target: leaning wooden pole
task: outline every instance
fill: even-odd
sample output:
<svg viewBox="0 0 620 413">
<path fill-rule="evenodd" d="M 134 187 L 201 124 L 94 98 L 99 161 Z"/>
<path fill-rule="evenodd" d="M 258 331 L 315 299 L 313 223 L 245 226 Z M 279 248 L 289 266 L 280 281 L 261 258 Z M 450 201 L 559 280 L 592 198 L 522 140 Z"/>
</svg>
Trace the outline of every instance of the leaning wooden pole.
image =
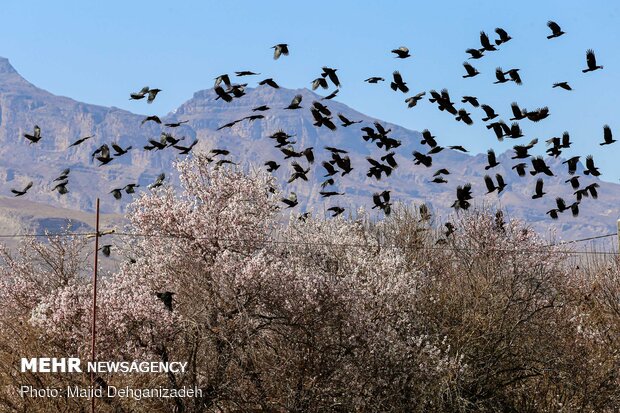
<svg viewBox="0 0 620 413">
<path fill-rule="evenodd" d="M 98 197 L 96 200 L 96 211 L 95 234 L 95 244 L 94 259 L 93 278 L 92 282 L 93 288 L 92 315 L 91 329 L 92 333 L 91 352 L 91 361 L 95 364 L 96 354 L 96 326 L 97 304 L 97 284 L 98 262 L 99 239 L 100 235 L 99 225 L 100 215 L 100 201 Z M 91 400 L 91 413 L 95 413 L 95 399 L 94 394 Z M 94 371 L 91 371 L 91 385 L 94 390 L 95 383 L 95 375 Z"/>
</svg>

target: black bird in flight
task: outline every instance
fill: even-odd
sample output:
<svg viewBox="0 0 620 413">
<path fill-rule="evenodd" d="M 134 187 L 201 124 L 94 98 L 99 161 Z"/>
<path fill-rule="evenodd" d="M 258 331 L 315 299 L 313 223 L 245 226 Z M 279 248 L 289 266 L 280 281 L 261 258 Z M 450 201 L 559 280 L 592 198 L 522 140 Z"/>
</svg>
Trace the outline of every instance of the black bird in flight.
<svg viewBox="0 0 620 413">
<path fill-rule="evenodd" d="M 468 113 L 465 109 L 458 109 L 458 114 L 455 118 L 456 121 L 461 121 L 468 125 L 472 125 L 473 121 L 470 116 L 472 114 Z"/>
<path fill-rule="evenodd" d="M 564 183 L 570 183 L 570 184 L 573 189 L 577 189 L 580 187 L 580 183 L 579 180 L 580 176 L 577 175 L 572 177 L 567 180 L 564 181 Z"/>
<path fill-rule="evenodd" d="M 374 206 L 371 208 L 373 209 L 377 208 L 382 209 L 386 216 L 390 215 L 391 211 L 390 194 L 390 190 L 386 190 L 380 193 L 374 193 L 372 198 Z"/>
<path fill-rule="evenodd" d="M 543 192 L 543 188 L 544 182 L 542 178 L 540 178 L 536 180 L 535 194 L 530 198 L 535 199 L 541 198 L 547 193 Z"/>
<path fill-rule="evenodd" d="M 24 189 L 20 191 L 21 190 L 11 189 L 11 191 L 14 195 L 15 194 L 16 197 L 25 195 L 29 189 L 33 186 L 33 182 L 31 180 L 24 188 Z"/>
<path fill-rule="evenodd" d="M 271 47 L 274 49 L 273 60 L 277 60 L 281 55 L 288 56 L 289 54 L 288 44 L 281 43 Z"/>
<path fill-rule="evenodd" d="M 188 154 L 192 149 L 198 142 L 198 140 L 196 139 L 188 146 L 173 145 L 174 148 L 180 151 L 179 154 L 182 155 Z"/>
<path fill-rule="evenodd" d="M 534 170 L 529 172 L 533 176 L 537 175 L 539 173 L 543 173 L 548 176 L 554 176 L 553 173 L 546 164 L 541 156 L 537 156 L 537 157 L 532 158 L 531 162 L 534 169 Z"/>
<path fill-rule="evenodd" d="M 144 86 L 139 92 L 130 93 L 130 100 L 139 100 L 145 98 L 146 94 L 149 93 L 149 88 L 148 86 Z"/>
<path fill-rule="evenodd" d="M 515 102 L 514 101 L 511 105 L 511 109 L 513 113 L 514 116 L 508 120 L 514 121 L 525 119 L 527 116 L 527 111 L 525 110 L 520 109 L 519 105 Z"/>
<path fill-rule="evenodd" d="M 114 156 L 119 157 L 117 156 L 121 156 L 125 154 L 130 150 L 132 149 L 132 146 L 127 146 L 129 147 L 125 148 L 124 149 L 117 144 L 115 143 L 110 144 L 115 151 Z"/>
<path fill-rule="evenodd" d="M 162 186 L 165 180 L 165 173 L 160 173 L 154 182 L 148 185 L 148 188 L 151 189 L 157 188 Z"/>
<path fill-rule="evenodd" d="M 565 33 L 556 22 L 552 21 L 547 21 L 547 26 L 551 29 L 552 33 L 551 35 L 547 36 L 547 39 L 550 39 L 558 37 L 564 34 L 566 34 Z"/>
<path fill-rule="evenodd" d="M 272 78 L 268 78 L 259 82 L 258 84 L 262 86 L 263 85 L 267 85 L 273 88 L 277 89 L 280 87 Z"/>
<path fill-rule="evenodd" d="M 256 73 L 251 71 L 247 71 L 247 70 L 245 71 L 239 71 L 235 72 L 235 75 L 239 77 L 248 76 L 258 75 L 261 73 Z"/>
<path fill-rule="evenodd" d="M 135 188 L 140 186 L 139 184 L 131 183 L 129 185 L 128 183 L 125 187 L 121 188 L 124 189 L 127 194 L 134 194 L 135 192 Z"/>
<path fill-rule="evenodd" d="M 332 217 L 332 218 L 337 216 L 343 213 L 345 210 L 344 208 L 336 206 L 329 208 L 326 210 L 329 211 L 333 212 Z"/>
<path fill-rule="evenodd" d="M 338 92 L 339 94 L 339 89 L 337 89 L 333 91 L 333 92 L 326 96 L 320 99 L 323 100 L 328 100 L 332 99 L 337 96 Z"/>
<path fill-rule="evenodd" d="M 381 81 L 385 81 L 385 79 L 381 77 L 370 77 L 364 80 L 364 81 L 368 83 L 372 83 L 375 84 Z"/>
<path fill-rule="evenodd" d="M 484 104 L 480 106 L 484 111 L 486 115 L 485 117 L 481 119 L 481 120 L 485 122 L 493 119 L 497 117 L 498 116 L 495 112 L 493 108 L 488 105 Z"/>
<path fill-rule="evenodd" d="M 488 190 L 487 194 L 491 193 L 497 190 L 498 194 L 500 194 L 504 189 L 507 186 L 503 178 L 500 174 L 496 174 L 497 186 L 494 183 L 492 179 L 489 175 L 485 175 L 484 178 L 485 184 Z"/>
<path fill-rule="evenodd" d="M 334 85 L 338 88 L 342 87 L 341 86 L 338 76 L 336 74 L 337 69 L 335 69 L 327 67 L 322 67 L 323 72 L 322 72 L 321 76 L 326 77 L 328 77 Z"/>
<path fill-rule="evenodd" d="M 214 89 L 217 95 L 217 96 L 215 100 L 221 99 L 220 98 L 226 102 L 231 102 L 234 98 L 229 94 L 220 86 L 216 86 Z"/>
<path fill-rule="evenodd" d="M 417 94 L 406 99 L 405 98 L 405 102 L 408 104 L 408 108 L 412 108 L 412 107 L 416 106 L 417 102 L 422 99 L 422 97 L 427 93 L 425 92 L 421 92 Z"/>
<path fill-rule="evenodd" d="M 599 69 L 603 69 L 603 65 L 597 65 L 596 61 L 596 57 L 594 52 L 592 49 L 588 49 L 586 53 L 587 69 L 583 69 L 582 72 L 584 73 L 592 71 Z"/>
<path fill-rule="evenodd" d="M 325 77 L 320 76 L 311 82 L 311 86 L 312 90 L 315 90 L 320 87 L 324 89 L 328 89 L 329 86 Z"/>
<path fill-rule="evenodd" d="M 476 49 L 471 48 L 466 50 L 466 53 L 470 54 L 472 56 L 468 59 L 481 59 L 479 58 L 483 57 L 483 52 L 477 49 Z"/>
<path fill-rule="evenodd" d="M 461 102 L 464 103 L 468 103 L 477 108 L 478 107 L 480 106 L 479 103 L 478 99 L 474 96 L 463 96 Z"/>
<path fill-rule="evenodd" d="M 302 99 L 302 95 L 299 94 L 294 97 L 291 102 L 285 109 L 296 110 L 294 109 L 299 109 L 302 107 L 300 106 Z"/>
<path fill-rule="evenodd" d="M 403 46 L 402 46 L 397 49 L 390 50 L 392 51 L 390 52 L 396 54 L 396 58 L 404 59 L 410 57 L 409 49 L 407 47 Z"/>
<path fill-rule="evenodd" d="M 482 46 L 482 48 L 478 50 L 481 52 L 488 51 L 495 51 L 498 49 L 493 45 L 491 44 L 488 36 L 484 31 L 480 31 L 480 42 Z"/>
<path fill-rule="evenodd" d="M 527 174 L 526 173 L 525 169 L 527 165 L 526 163 L 520 163 L 518 164 L 513 166 L 512 169 L 516 170 L 518 176 L 523 177 Z"/>
<path fill-rule="evenodd" d="M 488 165 L 485 166 L 485 170 L 488 170 L 497 166 L 500 164 L 496 159 L 496 155 L 493 149 L 489 149 L 487 152 L 487 157 Z"/>
<path fill-rule="evenodd" d="M 54 179 L 54 182 L 58 181 L 62 181 L 69 178 L 68 177 L 68 176 L 70 172 L 70 168 L 67 168 L 63 170 L 58 177 Z"/>
<path fill-rule="evenodd" d="M 518 73 L 520 69 L 517 68 L 511 69 L 503 73 L 510 76 L 510 79 L 518 85 L 522 85 L 522 81 Z"/>
<path fill-rule="evenodd" d="M 579 163 L 580 156 L 575 156 L 561 163 L 563 164 L 567 164 L 568 169 L 568 173 L 571 175 L 575 175 L 577 168 L 578 161 Z"/>
<path fill-rule="evenodd" d="M 584 170 L 584 174 L 587 175 L 591 175 L 596 177 L 601 175 L 596 166 L 595 168 L 594 160 L 591 154 L 586 157 L 586 169 Z"/>
<path fill-rule="evenodd" d="M 187 120 L 182 121 L 169 123 L 165 123 L 164 126 L 171 127 L 171 128 L 175 128 L 181 126 L 181 125 L 186 123 L 190 121 Z"/>
<path fill-rule="evenodd" d="M 400 73 L 398 71 L 394 71 L 393 74 L 393 80 L 390 85 L 391 89 L 395 91 L 399 90 L 404 93 L 408 93 L 410 89 L 406 86 L 406 82 L 404 82 L 402 77 Z"/>
<path fill-rule="evenodd" d="M 362 121 L 363 120 L 356 121 L 352 121 L 347 118 L 343 115 L 339 113 L 337 116 L 342 121 L 341 126 L 346 127 L 350 126 L 354 124 L 361 123 Z"/>
<path fill-rule="evenodd" d="M 501 67 L 497 67 L 495 73 L 497 81 L 494 82 L 494 84 L 505 83 L 510 81 L 511 80 L 505 77 L 506 74 Z"/>
<path fill-rule="evenodd" d="M 228 89 L 229 88 L 232 86 L 228 74 L 224 74 L 215 78 L 214 88 L 217 88 L 222 83 L 224 83 Z"/>
<path fill-rule="evenodd" d="M 162 91 L 163 90 L 159 89 L 155 88 L 156 89 L 149 89 L 148 94 L 147 103 L 152 103 L 156 97 L 158 93 Z"/>
<path fill-rule="evenodd" d="M 500 45 L 507 42 L 512 39 L 504 29 L 500 28 L 496 28 L 495 31 L 498 35 L 499 37 L 500 38 L 495 40 L 496 45 Z"/>
<path fill-rule="evenodd" d="M 64 195 L 68 193 L 69 191 L 66 187 L 66 186 L 68 183 L 68 181 L 66 180 L 61 182 L 60 182 L 55 186 L 52 188 L 52 192 L 53 191 L 57 190 L 58 191 L 60 195 Z"/>
<path fill-rule="evenodd" d="M 148 116 L 141 121 L 141 125 L 149 121 L 152 121 L 158 124 L 160 124 L 162 123 L 161 119 L 157 116 L 155 115 L 151 115 L 153 116 Z"/>
<path fill-rule="evenodd" d="M 414 160 L 415 158 L 414 164 L 417 165 L 423 164 L 426 168 L 432 166 L 432 157 L 427 155 L 425 155 L 417 151 L 414 151 L 413 154 Z"/>
<path fill-rule="evenodd" d="M 474 77 L 480 73 L 478 70 L 469 63 L 468 62 L 464 62 L 463 65 L 467 73 L 467 74 L 462 76 L 463 78 L 467 78 Z"/>
<path fill-rule="evenodd" d="M 274 161 L 267 161 L 269 162 L 265 162 L 264 165 L 267 166 L 267 171 L 271 173 L 280 168 L 281 165 L 278 164 Z"/>
<path fill-rule="evenodd" d="M 266 111 L 270 109 L 270 107 L 265 105 L 261 105 L 261 106 L 256 107 L 252 109 L 253 112 L 258 111 Z"/>
<path fill-rule="evenodd" d="M 470 207 L 470 203 L 468 201 L 472 199 L 471 189 L 471 185 L 472 184 L 468 183 L 464 185 L 457 187 L 456 194 L 457 198 L 451 206 L 457 210 L 461 209 L 466 210 Z"/>
<path fill-rule="evenodd" d="M 608 125 L 604 125 L 603 129 L 604 131 L 604 141 L 605 142 L 598 144 L 602 146 L 604 145 L 608 145 L 613 143 L 617 141 L 613 139 L 611 128 Z"/>
<path fill-rule="evenodd" d="M 166 292 L 157 292 L 156 294 L 157 298 L 161 300 L 166 308 L 170 311 L 172 312 L 173 310 L 173 298 L 174 292 L 164 291 Z"/>
<path fill-rule="evenodd" d="M 291 192 L 288 198 L 282 198 L 281 201 L 282 202 L 287 205 L 287 208 L 292 208 L 298 205 L 298 200 L 297 196 L 295 192 Z"/>
<path fill-rule="evenodd" d="M 552 88 L 556 88 L 558 87 L 568 91 L 572 91 L 573 90 L 571 86 L 567 82 L 563 82 L 554 83 L 552 87 Z"/>
<path fill-rule="evenodd" d="M 81 138 L 77 140 L 70 145 L 68 146 L 71 147 L 76 146 L 82 143 L 91 138 L 93 137 L 91 136 L 87 136 L 82 138 Z"/>
<path fill-rule="evenodd" d="M 41 134 L 41 130 L 39 126 L 35 124 L 33 134 L 24 133 L 24 137 L 30 141 L 30 144 L 35 143 L 36 143 L 42 138 Z"/>
</svg>

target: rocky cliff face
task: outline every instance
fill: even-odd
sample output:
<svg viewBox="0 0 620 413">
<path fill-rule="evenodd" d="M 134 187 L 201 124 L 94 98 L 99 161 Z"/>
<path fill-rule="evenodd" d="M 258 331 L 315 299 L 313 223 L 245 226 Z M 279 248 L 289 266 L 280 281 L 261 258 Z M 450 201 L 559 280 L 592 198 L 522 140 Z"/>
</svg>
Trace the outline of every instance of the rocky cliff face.
<svg viewBox="0 0 620 413">
<path fill-rule="evenodd" d="M 339 126 L 336 131 L 315 127 L 309 107 L 319 96 L 308 90 L 273 89 L 267 86 L 247 90 L 247 95 L 228 103 L 218 100 L 212 90 L 199 91 L 189 100 L 166 116 L 160 116 L 165 122 L 188 120 L 183 126 L 173 129 L 149 122 L 141 126 L 144 116 L 118 109 L 86 104 L 51 94 L 30 84 L 17 73 L 6 59 L 0 59 L 0 162 L 1 194 L 11 197 L 10 189 L 23 187 L 31 179 L 35 184 L 23 200 L 82 211 L 92 211 L 96 197 L 102 198 L 102 211 L 120 214 L 131 199 L 127 195 L 119 202 L 108 193 L 113 189 L 136 181 L 144 188 L 161 172 L 171 175 L 173 161 L 181 158 L 175 149 L 148 152 L 143 149 L 148 139 L 158 139 L 162 131 L 172 132 L 176 137 L 185 136 L 185 144 L 196 138 L 200 141 L 194 150 L 205 151 L 215 148 L 230 149 L 232 159 L 247 167 L 261 167 L 266 160 L 274 160 L 283 165 L 276 174 L 287 191 L 296 191 L 304 208 L 312 208 L 319 213 L 334 205 L 352 209 L 362 206 L 370 209 L 372 192 L 391 189 L 393 200 L 405 202 L 427 202 L 441 215 L 449 214 L 457 185 L 472 181 L 477 204 L 501 205 L 513 216 L 524 218 L 544 233 L 554 227 L 566 238 L 596 235 L 614 231 L 620 203 L 620 185 L 600 181 L 599 200 L 585 199 L 582 203 L 580 216 L 572 219 L 567 212 L 555 223 L 544 213 L 555 206 L 554 196 L 572 197 L 572 191 L 563 181 L 567 178 L 560 158 L 547 160 L 558 176 L 545 178 L 546 197 L 532 202 L 535 177 L 517 177 L 511 168 L 516 162 L 510 159 L 511 153 L 499 154 L 500 165 L 488 172 L 503 174 L 508 186 L 499 197 L 495 194 L 486 195 L 483 179 L 486 155 L 471 156 L 447 149 L 434 156 L 432 167 L 414 166 L 411 155 L 413 150 L 427 151 L 420 144 L 420 134 L 396 125 L 380 122 L 393 131 L 389 135 L 403 142 L 396 151 L 399 166 L 390 178 L 379 181 L 365 176 L 368 166 L 366 156 L 379 157 L 385 153 L 372 143 L 362 140 L 360 128 L 376 120 L 335 101 L 323 101 L 335 115 L 340 112 L 350 119 L 364 122 L 345 128 Z M 294 136 L 295 148 L 314 147 L 317 161 L 312 169 L 310 181 L 285 184 L 292 170 L 267 136 L 280 129 Z M 349 151 L 355 169 L 351 174 L 337 180 L 335 189 L 348 195 L 323 200 L 319 194 L 324 171 L 319 162 L 329 157 L 323 146 L 335 146 Z M 134 147 L 128 154 L 115 159 L 109 165 L 101 166 L 91 160 L 91 153 L 102 144 L 111 142 Z M 250 109 L 267 104 L 272 109 L 262 113 L 266 118 L 251 122 L 245 121 L 217 132 L 219 126 L 254 113 Z M 53 179 L 66 167 L 71 168 L 67 195 L 51 191 Z M 449 168 L 448 184 L 429 184 L 433 172 L 440 168 Z M 41 127 L 43 137 L 39 143 L 29 144 L 22 134 L 32 131 L 35 124 Z M 283 110 L 297 93 L 303 95 L 302 110 Z M 89 135 L 95 136 L 79 146 L 68 148 L 74 140 Z M 143 102 L 136 102 L 136 110 L 147 111 L 149 107 Z"/>
</svg>

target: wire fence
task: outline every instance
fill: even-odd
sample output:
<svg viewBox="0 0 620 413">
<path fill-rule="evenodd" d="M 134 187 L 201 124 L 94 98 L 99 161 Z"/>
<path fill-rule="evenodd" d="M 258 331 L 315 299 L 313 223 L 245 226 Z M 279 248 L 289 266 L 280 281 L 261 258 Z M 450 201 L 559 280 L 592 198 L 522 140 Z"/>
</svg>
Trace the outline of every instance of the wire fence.
<svg viewBox="0 0 620 413">
<path fill-rule="evenodd" d="M 549 251 L 549 248 L 606 238 L 617 237 L 618 233 L 613 233 L 549 244 L 539 248 L 520 249 L 492 248 L 463 248 L 444 244 L 432 246 L 428 245 L 411 246 L 382 243 L 370 244 L 313 242 L 305 241 L 280 240 L 267 237 L 259 239 L 255 238 L 251 239 L 237 238 L 188 236 L 184 235 L 155 233 L 151 234 L 132 232 L 100 231 L 98 236 L 114 236 L 139 238 L 150 237 L 191 240 L 255 244 L 286 244 L 298 246 L 312 246 L 358 248 L 383 248 L 429 250 L 448 250 L 462 252 L 475 252 L 479 251 L 521 253 L 535 253 L 548 252 L 567 255 L 576 254 L 607 255 L 620 255 L 619 252 L 588 250 L 565 250 L 557 249 Z M 66 232 L 54 233 L 48 232 L 46 233 L 24 234 L 0 234 L 0 239 L 15 238 L 43 238 L 66 237 L 84 237 L 93 238 L 97 236 L 96 232 Z"/>
</svg>

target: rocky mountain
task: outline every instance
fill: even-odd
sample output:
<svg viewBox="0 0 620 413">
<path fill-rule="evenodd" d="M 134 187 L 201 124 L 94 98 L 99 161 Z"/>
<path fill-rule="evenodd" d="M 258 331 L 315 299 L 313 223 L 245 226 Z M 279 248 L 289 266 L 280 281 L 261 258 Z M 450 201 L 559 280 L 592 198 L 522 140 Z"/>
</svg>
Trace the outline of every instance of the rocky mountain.
<svg viewBox="0 0 620 413">
<path fill-rule="evenodd" d="M 247 167 L 261 167 L 266 160 L 274 160 L 283 165 L 276 174 L 286 191 L 296 191 L 302 206 L 320 213 L 335 204 L 352 210 L 362 205 L 370 210 L 372 192 L 391 189 L 393 200 L 408 203 L 427 202 L 440 216 L 450 214 L 456 186 L 472 182 L 477 205 L 501 205 L 510 215 L 523 218 L 544 233 L 554 229 L 564 238 L 570 239 L 614 232 L 620 203 L 620 186 L 592 178 L 584 179 L 584 184 L 595 181 L 600 184 L 598 200 L 583 199 L 578 219 L 571 217 L 569 212 L 563 214 L 554 222 L 544 212 L 555 207 L 555 196 L 562 196 L 568 201 L 573 197 L 561 158 L 547 160 L 558 176 L 545 178 L 545 198 L 535 201 L 531 199 L 536 177 L 519 178 L 511 168 L 516 162 L 510 159 L 512 151 L 498 155 L 499 166 L 487 172 L 503 174 L 508 186 L 501 195 L 487 194 L 482 178 L 485 174 L 486 154 L 470 155 L 447 149 L 434 156 L 432 168 L 413 165 L 412 150 L 427 151 L 420 143 L 420 133 L 364 115 L 337 101 L 322 101 L 334 114 L 341 113 L 350 119 L 364 122 L 345 128 L 339 126 L 336 131 L 315 127 L 308 107 L 321 97 L 306 89 L 274 89 L 268 86 L 246 89 L 246 95 L 229 103 L 218 100 L 212 90 L 199 91 L 180 107 L 161 118 L 164 122 L 189 121 L 175 130 L 150 122 L 140 124 L 145 116 L 118 109 L 87 104 L 51 94 L 29 83 L 19 75 L 6 59 L 0 59 L 0 177 L 4 183 L 0 189 L 1 194 L 11 198 L 10 188 L 21 188 L 32 179 L 34 186 L 22 200 L 64 209 L 80 211 L 93 211 L 96 197 L 102 198 L 102 212 L 120 214 L 131 199 L 126 195 L 118 202 L 109 192 L 113 189 L 134 182 L 140 183 L 142 191 L 161 171 L 171 176 L 173 160 L 182 158 L 172 147 L 161 151 L 147 151 L 143 149 L 149 139 L 158 139 L 162 131 L 170 132 L 188 144 L 196 138 L 199 143 L 193 150 L 207 151 L 213 148 L 230 149 L 232 159 Z M 361 139 L 360 127 L 378 120 L 403 145 L 396 150 L 399 166 L 389 178 L 378 181 L 365 175 L 368 168 L 367 156 L 378 158 L 386 152 Z M 267 137 L 280 129 L 294 136 L 296 149 L 313 147 L 317 161 L 311 171 L 309 182 L 298 181 L 286 184 L 291 172 L 289 163 Z M 319 163 L 330 156 L 323 146 L 334 146 L 349 151 L 354 169 L 352 173 L 337 179 L 335 189 L 348 195 L 322 199 L 319 193 L 325 172 Z M 91 153 L 102 144 L 112 142 L 134 149 L 103 167 L 92 161 Z M 67 195 L 51 191 L 53 179 L 66 167 L 71 168 Z M 240 122 L 231 128 L 216 130 L 228 122 L 256 113 L 251 108 L 266 104 L 272 109 L 263 113 L 264 119 Z M 440 168 L 449 168 L 448 184 L 429 184 L 433 172 Z M 29 144 L 22 134 L 31 132 L 35 124 L 41 127 L 43 138 L 37 144 Z M 296 93 L 303 96 L 301 110 L 284 110 Z M 90 135 L 95 136 L 77 147 L 68 147 L 74 140 Z M 150 107 L 143 101 L 136 101 L 136 111 L 147 112 Z M 0 211 L 7 210 L 0 201 Z"/>
</svg>

